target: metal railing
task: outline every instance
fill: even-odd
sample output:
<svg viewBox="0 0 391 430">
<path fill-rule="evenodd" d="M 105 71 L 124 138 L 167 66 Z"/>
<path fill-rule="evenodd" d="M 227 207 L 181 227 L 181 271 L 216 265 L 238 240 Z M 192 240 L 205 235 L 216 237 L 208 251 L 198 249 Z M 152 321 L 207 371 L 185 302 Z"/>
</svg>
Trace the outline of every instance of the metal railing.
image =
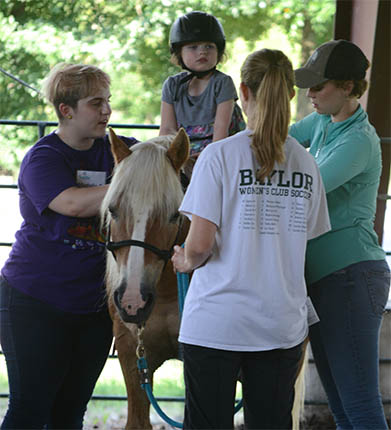
<svg viewBox="0 0 391 430">
<path fill-rule="evenodd" d="M 45 135 L 45 129 L 48 127 L 56 127 L 58 124 L 58 122 L 48 121 L 39 121 L 29 120 L 25 121 L 11 120 L 0 119 L 0 125 L 7 125 L 24 126 L 37 127 L 38 131 L 39 139 Z M 113 128 L 126 129 L 151 130 L 158 130 L 160 125 L 152 124 L 121 124 L 113 123 L 108 125 Z M 391 200 L 391 195 L 385 194 L 378 194 L 377 199 L 380 200 Z M 0 184 L 0 189 L 2 188 L 17 189 L 17 184 L 12 184 L 8 185 Z M 391 145 L 391 137 L 382 137 L 380 142 Z M 0 246 L 12 246 L 12 242 L 0 242 Z M 391 255 L 391 250 L 389 251 L 385 251 L 387 255 Z"/>
<path fill-rule="evenodd" d="M 104 395 L 94 394 L 91 398 L 91 400 L 104 401 L 126 401 L 128 400 L 127 396 L 121 395 Z M 185 401 L 185 397 L 175 396 L 156 396 L 156 400 L 159 402 L 169 402 L 173 403 L 177 402 L 180 403 Z M 328 405 L 327 401 L 305 400 L 305 405 L 316 405 L 314 406 L 323 405 Z M 379 358 L 379 365 L 391 365 L 391 358 Z M 391 398 L 387 398 L 383 397 L 382 400 L 383 405 L 391 405 Z M 9 393 L 0 393 L 0 398 L 9 398 Z M 107 358 L 112 359 L 118 359 L 118 355 L 111 355 Z M 314 364 L 314 358 L 309 358 L 307 363 Z M 2 351 L 0 351 L 0 355 L 3 355 Z"/>
<path fill-rule="evenodd" d="M 27 120 L 25 121 L 0 119 L 0 125 L 10 125 L 28 127 L 37 127 L 39 139 L 45 135 L 45 131 L 47 127 L 56 127 L 58 124 L 58 122 L 49 121 Z M 121 124 L 113 123 L 108 125 L 113 128 L 124 129 L 151 130 L 159 130 L 159 125 L 137 124 Z M 18 188 L 17 184 L 11 184 L 7 185 L 3 184 L 0 184 L 0 189 L 16 189 Z M 0 246 L 5 246 L 12 247 L 12 242 L 0 242 Z"/>
<path fill-rule="evenodd" d="M 24 121 L 0 119 L 0 125 L 9 125 L 37 127 L 39 139 L 45 135 L 45 129 L 48 127 L 56 127 L 58 124 L 58 122 L 48 121 L 44 121 L 26 120 Z M 146 124 L 119 124 L 113 123 L 108 125 L 113 128 L 126 129 L 155 129 L 159 129 L 159 125 L 151 124 L 150 125 Z"/>
</svg>

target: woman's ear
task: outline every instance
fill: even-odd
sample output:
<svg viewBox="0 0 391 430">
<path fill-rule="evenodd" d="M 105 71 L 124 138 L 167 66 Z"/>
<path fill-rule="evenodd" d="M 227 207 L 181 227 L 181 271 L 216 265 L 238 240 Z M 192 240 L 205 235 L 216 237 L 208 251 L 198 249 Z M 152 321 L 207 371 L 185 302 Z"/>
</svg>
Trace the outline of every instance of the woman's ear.
<svg viewBox="0 0 391 430">
<path fill-rule="evenodd" d="M 240 84 L 240 89 L 241 99 L 242 97 L 244 102 L 245 101 L 247 102 L 249 95 L 249 89 L 247 85 L 242 82 Z"/>
<path fill-rule="evenodd" d="M 345 81 L 343 85 L 343 90 L 345 91 L 347 99 L 348 98 L 349 98 L 354 87 L 354 82 L 351 80 L 347 80 L 349 81 Z"/>
<path fill-rule="evenodd" d="M 73 114 L 73 109 L 68 105 L 64 103 L 60 103 L 58 109 L 61 114 L 64 117 L 62 118 L 67 118 Z"/>
<path fill-rule="evenodd" d="M 242 108 L 242 109 L 246 116 L 248 115 L 248 114 L 247 110 L 248 106 L 250 91 L 247 85 L 242 82 L 240 84 L 240 88 L 239 95 Z"/>
</svg>

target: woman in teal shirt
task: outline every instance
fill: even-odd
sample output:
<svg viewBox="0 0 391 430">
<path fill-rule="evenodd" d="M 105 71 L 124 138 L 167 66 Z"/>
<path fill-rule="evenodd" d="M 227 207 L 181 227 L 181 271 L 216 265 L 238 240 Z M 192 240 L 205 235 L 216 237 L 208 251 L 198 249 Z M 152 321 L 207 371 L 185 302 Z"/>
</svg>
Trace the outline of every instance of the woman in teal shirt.
<svg viewBox="0 0 391 430">
<path fill-rule="evenodd" d="M 290 134 L 311 152 L 318 163 L 326 191 L 332 231 L 308 242 L 306 261 L 306 277 L 309 293 L 321 320 L 310 328 L 310 339 L 316 365 L 338 429 L 387 429 L 379 388 L 378 341 L 382 317 L 389 293 L 390 281 L 390 272 L 374 229 L 377 192 L 381 171 L 381 151 L 379 139 L 358 101 L 367 88 L 365 76 L 369 63 L 362 51 L 353 43 L 342 40 L 328 42 L 317 48 L 303 67 L 295 71 L 296 85 L 301 88 L 308 88 L 307 95 L 311 100 L 315 112 L 290 127 Z"/>
</svg>

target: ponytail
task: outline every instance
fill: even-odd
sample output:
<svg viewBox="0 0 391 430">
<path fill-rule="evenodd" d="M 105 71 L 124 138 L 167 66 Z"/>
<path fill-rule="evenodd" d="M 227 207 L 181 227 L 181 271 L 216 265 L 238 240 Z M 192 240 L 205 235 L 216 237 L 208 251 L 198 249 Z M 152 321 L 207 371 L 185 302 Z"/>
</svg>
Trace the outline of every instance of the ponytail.
<svg viewBox="0 0 391 430">
<path fill-rule="evenodd" d="M 285 162 L 284 144 L 287 137 L 290 120 L 290 100 L 293 89 L 294 77 L 292 66 L 288 58 L 279 50 L 264 49 L 255 52 L 247 58 L 241 70 L 241 80 L 248 87 L 255 99 L 254 129 L 251 138 L 251 147 L 260 167 L 257 173 L 257 179 L 263 182 L 266 177 L 270 175 L 276 162 L 281 163 Z"/>
</svg>

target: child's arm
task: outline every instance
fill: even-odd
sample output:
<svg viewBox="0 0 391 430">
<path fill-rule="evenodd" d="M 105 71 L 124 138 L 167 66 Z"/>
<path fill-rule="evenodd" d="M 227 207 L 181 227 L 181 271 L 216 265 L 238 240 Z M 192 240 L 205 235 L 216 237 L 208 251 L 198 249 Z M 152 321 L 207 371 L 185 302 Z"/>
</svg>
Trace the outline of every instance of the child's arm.
<svg viewBox="0 0 391 430">
<path fill-rule="evenodd" d="M 177 130 L 177 122 L 175 113 L 173 105 L 162 101 L 161 104 L 161 121 L 159 133 L 160 137 L 162 135 L 176 134 Z"/>
<path fill-rule="evenodd" d="M 215 120 L 214 125 L 213 142 L 224 138 L 228 136 L 229 128 L 232 119 L 232 115 L 234 107 L 234 100 L 230 99 L 221 103 L 217 105 Z"/>
</svg>

